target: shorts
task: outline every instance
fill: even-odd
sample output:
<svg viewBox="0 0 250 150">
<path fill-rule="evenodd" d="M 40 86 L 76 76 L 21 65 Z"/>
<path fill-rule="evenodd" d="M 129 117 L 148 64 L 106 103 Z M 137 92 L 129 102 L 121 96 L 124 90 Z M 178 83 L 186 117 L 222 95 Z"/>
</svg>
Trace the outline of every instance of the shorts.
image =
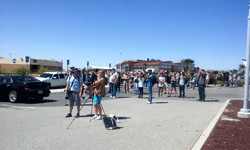
<svg viewBox="0 0 250 150">
<path fill-rule="evenodd" d="M 103 96 L 94 96 L 94 98 L 93 103 L 96 104 L 100 104 Z"/>
<path fill-rule="evenodd" d="M 72 92 L 69 97 L 69 106 L 73 106 L 74 104 L 75 101 L 76 103 L 76 105 L 79 106 L 81 105 L 81 101 L 79 96 L 79 92 Z"/>
<path fill-rule="evenodd" d="M 176 87 L 176 82 L 172 82 L 171 85 L 171 87 Z"/>
</svg>

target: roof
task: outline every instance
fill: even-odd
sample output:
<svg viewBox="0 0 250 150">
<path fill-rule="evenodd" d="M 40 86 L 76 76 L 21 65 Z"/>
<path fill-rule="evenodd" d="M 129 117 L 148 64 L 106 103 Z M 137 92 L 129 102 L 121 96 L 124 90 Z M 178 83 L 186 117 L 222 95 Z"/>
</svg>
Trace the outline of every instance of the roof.
<svg viewBox="0 0 250 150">
<path fill-rule="evenodd" d="M 149 66 L 158 66 L 162 64 L 164 62 L 150 62 L 144 61 L 146 62 L 138 62 L 133 64 L 133 66 L 142 66 L 144 63 L 148 65 Z"/>
<path fill-rule="evenodd" d="M 135 60 L 127 60 L 125 61 L 124 61 L 121 63 L 114 65 L 117 66 L 121 66 L 119 65 L 125 63 L 130 62 L 134 62 L 134 63 L 139 61 Z"/>
</svg>

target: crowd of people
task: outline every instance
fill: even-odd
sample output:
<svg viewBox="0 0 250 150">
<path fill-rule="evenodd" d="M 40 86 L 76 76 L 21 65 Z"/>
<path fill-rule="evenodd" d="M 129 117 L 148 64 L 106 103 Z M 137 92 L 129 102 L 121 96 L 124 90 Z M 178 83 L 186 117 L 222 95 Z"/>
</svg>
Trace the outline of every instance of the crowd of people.
<svg viewBox="0 0 250 150">
<path fill-rule="evenodd" d="M 161 72 L 157 74 L 153 74 L 151 70 L 149 70 L 146 72 L 128 72 L 126 71 L 123 73 L 118 72 L 114 69 L 105 72 L 102 70 L 95 70 L 85 74 L 85 70 L 78 70 L 77 68 L 71 67 L 69 72 L 66 78 L 67 82 L 66 89 L 66 97 L 69 101 L 69 112 L 66 117 L 72 117 L 72 113 L 74 102 L 76 103 L 77 107 L 77 113 L 76 118 L 80 117 L 80 108 L 81 102 L 80 97 L 84 98 L 88 95 L 93 95 L 93 105 L 95 114 L 93 118 L 98 120 L 102 119 L 102 110 L 100 105 L 103 97 L 108 93 L 110 93 L 109 97 L 115 99 L 117 92 L 121 92 L 121 85 L 123 85 L 124 93 L 129 93 L 130 89 L 133 93 L 138 94 L 138 98 L 143 98 L 144 92 L 144 88 L 147 88 L 148 98 L 147 103 L 150 104 L 152 103 L 152 90 L 155 84 L 158 91 L 158 97 L 163 97 L 164 93 L 170 98 L 174 89 L 174 96 L 177 97 L 177 92 L 176 87 L 179 86 L 179 98 L 185 98 L 185 86 L 193 90 L 198 82 L 199 97 L 198 101 L 205 101 L 205 88 L 209 81 L 209 73 L 207 73 L 202 69 L 196 74 L 189 74 L 191 80 L 187 80 L 186 75 L 184 71 L 178 73 L 176 72 Z M 104 85 L 110 85 L 107 92 Z"/>
</svg>

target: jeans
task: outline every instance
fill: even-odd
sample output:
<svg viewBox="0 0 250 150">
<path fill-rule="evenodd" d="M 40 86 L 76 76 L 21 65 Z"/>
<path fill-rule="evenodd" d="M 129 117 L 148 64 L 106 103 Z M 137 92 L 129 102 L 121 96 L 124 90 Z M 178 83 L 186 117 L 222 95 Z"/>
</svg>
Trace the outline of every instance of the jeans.
<svg viewBox="0 0 250 150">
<path fill-rule="evenodd" d="M 136 93 L 140 92 L 138 90 L 138 83 L 134 83 L 134 89 L 135 93 Z"/>
<path fill-rule="evenodd" d="M 185 85 L 179 85 L 180 98 L 181 97 L 183 96 L 184 98 L 185 94 Z"/>
<path fill-rule="evenodd" d="M 139 87 L 138 90 L 139 88 L 139 94 L 142 98 L 143 96 L 143 87 Z"/>
<path fill-rule="evenodd" d="M 152 86 L 150 86 L 146 88 L 148 88 L 149 99 L 148 97 L 148 102 L 152 102 Z"/>
<path fill-rule="evenodd" d="M 233 80 L 230 80 L 229 83 L 230 83 L 230 87 L 233 87 Z"/>
<path fill-rule="evenodd" d="M 205 84 L 198 84 L 199 98 L 199 100 L 205 100 Z"/>
<path fill-rule="evenodd" d="M 111 89 L 111 91 L 112 97 L 116 96 L 116 84 L 112 83 L 110 83 Z"/>
<path fill-rule="evenodd" d="M 108 93 L 111 93 L 111 84 L 113 83 L 109 83 L 109 89 Z"/>
</svg>

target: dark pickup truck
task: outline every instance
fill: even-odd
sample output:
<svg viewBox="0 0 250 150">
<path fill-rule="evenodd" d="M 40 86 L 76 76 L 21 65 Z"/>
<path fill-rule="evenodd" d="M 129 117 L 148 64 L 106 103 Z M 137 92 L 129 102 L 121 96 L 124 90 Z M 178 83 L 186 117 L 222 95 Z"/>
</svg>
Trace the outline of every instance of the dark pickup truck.
<svg viewBox="0 0 250 150">
<path fill-rule="evenodd" d="M 21 100 L 25 98 L 26 99 L 34 99 L 37 101 L 42 101 L 44 97 L 48 97 L 50 95 L 50 91 L 49 89 L 51 85 L 51 83 L 47 82 L 42 82 L 33 77 L 24 75 L 2 75 L 4 76 L 0 76 L 0 95 L 1 99 L 4 98 L 9 99 L 9 101 L 13 103 Z"/>
</svg>

